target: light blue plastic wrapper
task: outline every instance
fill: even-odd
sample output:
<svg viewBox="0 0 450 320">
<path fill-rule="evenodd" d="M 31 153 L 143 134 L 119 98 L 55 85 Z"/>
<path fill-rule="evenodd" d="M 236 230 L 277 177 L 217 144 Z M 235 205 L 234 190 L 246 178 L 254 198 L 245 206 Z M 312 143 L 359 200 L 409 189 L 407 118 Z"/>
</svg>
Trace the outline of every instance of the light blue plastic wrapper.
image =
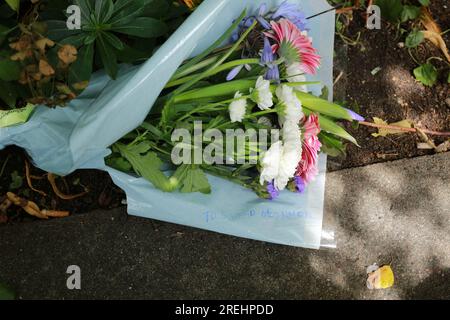
<svg viewBox="0 0 450 320">
<path fill-rule="evenodd" d="M 36 166 L 46 171 L 66 175 L 77 169 L 99 169 L 108 171 L 115 183 L 127 193 L 128 214 L 200 228 L 236 236 L 286 245 L 319 249 L 321 244 L 326 164 L 326 156 L 320 156 L 320 174 L 303 195 L 284 191 L 276 201 L 261 200 L 252 192 L 232 183 L 216 177 L 208 176 L 213 190 L 211 195 L 196 194 L 164 193 L 156 189 L 144 179 L 131 176 L 108 167 L 104 164 L 104 157 L 110 153 L 109 146 L 142 123 L 165 84 L 184 60 L 201 52 L 214 42 L 231 24 L 246 7 L 249 13 L 255 13 L 263 2 L 271 9 L 283 1 L 269 0 L 205 0 L 201 5 L 156 53 L 150 60 L 138 67 L 122 66 L 118 80 L 112 81 L 102 73 L 95 74 L 86 90 L 66 108 L 50 109 L 39 105 L 28 122 L 22 125 L 0 129 L 0 148 L 13 144 L 22 147 L 28 152 Z M 320 73 L 309 80 L 318 80 L 332 90 L 332 70 L 334 35 L 334 11 L 310 19 L 310 35 L 322 58 Z M 289 0 L 299 4 L 308 17 L 332 8 L 323 0 Z M 320 94 L 320 85 L 312 88 L 315 94 Z"/>
</svg>

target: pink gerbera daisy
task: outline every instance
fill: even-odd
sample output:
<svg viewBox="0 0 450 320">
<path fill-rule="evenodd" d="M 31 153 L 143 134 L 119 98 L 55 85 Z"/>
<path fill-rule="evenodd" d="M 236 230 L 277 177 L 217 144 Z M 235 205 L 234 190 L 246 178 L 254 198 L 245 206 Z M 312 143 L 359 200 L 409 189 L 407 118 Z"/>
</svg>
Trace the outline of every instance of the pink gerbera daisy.
<svg viewBox="0 0 450 320">
<path fill-rule="evenodd" d="M 297 169 L 296 177 L 301 177 L 305 183 L 309 183 L 317 176 L 318 172 L 318 154 L 321 148 L 321 144 L 317 135 L 320 133 L 319 119 L 317 115 L 312 114 L 303 122 L 303 143 L 302 158 Z"/>
<path fill-rule="evenodd" d="M 266 32 L 265 35 L 270 38 L 274 39 L 277 43 L 273 47 L 274 52 L 276 52 L 285 59 L 287 64 L 297 63 L 301 63 L 304 71 L 309 74 L 315 74 L 317 69 L 320 64 L 320 57 L 317 53 L 315 48 L 313 47 L 309 37 L 301 32 L 295 24 L 286 19 L 282 19 L 277 22 L 273 21 L 271 22 L 272 30 L 271 32 Z"/>
</svg>

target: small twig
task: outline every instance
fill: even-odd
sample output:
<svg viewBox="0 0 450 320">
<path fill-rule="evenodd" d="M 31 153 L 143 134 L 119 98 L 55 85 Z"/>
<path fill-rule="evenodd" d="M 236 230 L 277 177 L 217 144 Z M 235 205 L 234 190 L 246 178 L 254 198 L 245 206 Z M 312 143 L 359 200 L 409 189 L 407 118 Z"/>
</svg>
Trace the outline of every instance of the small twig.
<svg viewBox="0 0 450 320">
<path fill-rule="evenodd" d="M 401 131 L 413 133 L 417 133 L 421 131 L 424 133 L 431 135 L 442 136 L 446 136 L 450 137 L 450 132 L 441 132 L 433 131 L 425 129 L 417 128 L 408 128 L 392 125 L 388 125 L 378 124 L 362 121 L 358 124 L 370 127 L 388 129 Z"/>
<path fill-rule="evenodd" d="M 56 183 L 55 179 L 56 179 L 55 175 L 51 173 L 50 172 L 47 176 L 47 178 L 50 183 L 53 190 L 58 197 L 64 200 L 72 200 L 83 196 L 87 194 L 88 192 L 89 191 L 85 191 L 81 193 L 74 195 L 66 195 L 61 192 L 57 186 Z"/>
<path fill-rule="evenodd" d="M 30 169 L 29 164 L 27 160 L 25 160 L 25 170 L 27 183 L 29 187 L 31 190 L 36 192 L 40 194 L 45 197 L 48 195 L 43 191 L 37 189 L 33 187 L 31 178 L 30 173 Z"/>
<path fill-rule="evenodd" d="M 336 84 L 337 84 L 344 74 L 344 73 L 342 70 L 336 78 L 333 84 L 334 87 Z"/>
</svg>

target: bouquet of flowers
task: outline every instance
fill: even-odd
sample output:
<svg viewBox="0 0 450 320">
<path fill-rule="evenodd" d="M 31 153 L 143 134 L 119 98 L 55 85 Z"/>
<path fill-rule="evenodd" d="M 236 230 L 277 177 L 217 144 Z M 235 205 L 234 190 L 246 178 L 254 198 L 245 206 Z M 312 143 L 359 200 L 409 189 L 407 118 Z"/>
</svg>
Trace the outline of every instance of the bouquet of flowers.
<svg viewBox="0 0 450 320">
<path fill-rule="evenodd" d="M 165 192 L 179 191 L 185 193 L 196 192 L 211 193 L 207 174 L 218 176 L 251 189 L 263 199 L 275 199 L 283 189 L 301 193 L 318 173 L 317 164 L 319 151 L 333 152 L 342 148 L 342 139 L 357 143 L 337 122 L 343 120 L 349 121 L 362 120 L 360 116 L 349 110 L 327 101 L 326 89 L 323 99 L 308 93 L 308 86 L 321 84 L 314 81 L 307 81 L 306 76 L 314 76 L 320 65 L 320 56 L 308 34 L 308 19 L 298 6 L 285 1 L 279 7 L 270 9 L 263 4 L 255 14 L 249 15 L 244 11 L 228 30 L 210 47 L 201 54 L 185 62 L 168 82 L 144 123 L 133 132 L 124 137 L 112 147 L 113 152 L 107 160 L 108 165 L 125 172 L 134 172 Z"/>
</svg>

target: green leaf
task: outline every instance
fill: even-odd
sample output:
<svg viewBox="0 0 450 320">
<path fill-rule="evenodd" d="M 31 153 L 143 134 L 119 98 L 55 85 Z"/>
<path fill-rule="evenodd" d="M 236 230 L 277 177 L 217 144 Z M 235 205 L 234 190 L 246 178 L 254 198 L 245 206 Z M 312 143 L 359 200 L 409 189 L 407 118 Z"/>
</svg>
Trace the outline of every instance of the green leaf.
<svg viewBox="0 0 450 320">
<path fill-rule="evenodd" d="M 114 48 L 106 42 L 102 35 L 98 35 L 96 43 L 96 47 L 98 51 L 103 65 L 107 74 L 113 79 L 115 79 L 117 75 L 118 69 L 117 59 L 115 54 L 114 52 Z"/>
<path fill-rule="evenodd" d="M 414 69 L 414 72 L 415 78 L 423 84 L 427 86 L 432 86 L 436 83 L 438 76 L 438 72 L 436 68 L 431 64 L 430 63 L 426 63 Z"/>
<path fill-rule="evenodd" d="M 319 118 L 319 122 L 321 130 L 347 140 L 353 143 L 358 146 L 360 146 L 359 145 L 353 136 L 352 136 L 345 130 L 331 119 L 326 117 L 327 116 L 320 115 Z M 305 107 L 304 106 L 303 110 L 306 115 L 310 115 L 313 111 Z"/>
<path fill-rule="evenodd" d="M 81 15 L 81 20 L 82 24 L 90 24 L 91 22 L 91 13 L 93 13 L 94 9 L 94 7 L 92 5 L 92 1 L 90 0 L 75 0 L 74 3 L 76 5 L 80 7 Z"/>
<path fill-rule="evenodd" d="M 93 65 L 94 53 L 94 44 L 89 44 L 91 45 L 83 46 L 78 52 L 77 59 L 70 67 L 69 72 L 69 76 L 68 80 L 71 85 L 85 81 L 89 81 L 91 77 Z"/>
<path fill-rule="evenodd" d="M 382 17 L 393 23 L 396 23 L 400 21 L 403 10 L 402 0 L 375 0 L 374 4 L 379 6 L 381 10 Z"/>
<path fill-rule="evenodd" d="M 109 157 L 108 159 L 107 157 L 106 163 L 108 166 L 120 171 L 125 172 L 129 172 L 132 170 L 132 166 L 131 165 L 128 161 L 123 158 L 119 157 Z"/>
<path fill-rule="evenodd" d="M 410 48 L 414 48 L 421 44 L 424 40 L 424 36 L 423 32 L 418 30 L 414 30 L 408 35 L 405 41 L 405 43 L 406 47 Z"/>
<path fill-rule="evenodd" d="M 23 177 L 19 175 L 17 171 L 13 171 L 11 174 L 11 182 L 9 186 L 9 189 L 12 190 L 19 189 L 23 184 Z"/>
<path fill-rule="evenodd" d="M 101 23 L 106 23 L 111 17 L 114 11 L 114 5 L 112 1 L 113 0 L 96 0 L 95 3 L 95 14 L 98 22 Z"/>
<path fill-rule="evenodd" d="M 334 118 L 347 120 L 351 121 L 353 120 L 351 116 L 347 110 L 336 104 L 307 93 L 297 91 L 296 93 L 303 106 L 304 106 L 311 110 L 319 113 L 325 115 L 330 116 Z"/>
<path fill-rule="evenodd" d="M 0 62 L 0 80 L 9 81 L 19 80 L 21 70 L 20 63 L 13 61 L 9 59 L 1 59 Z"/>
<path fill-rule="evenodd" d="M 161 170 L 162 162 L 154 152 L 148 152 L 150 149 L 150 145 L 144 142 L 136 144 L 126 145 L 117 142 L 114 146 L 119 152 L 131 165 L 136 173 L 150 182 L 157 188 L 165 192 L 172 192 L 178 188 L 178 180 L 175 178 L 168 178 Z"/>
<path fill-rule="evenodd" d="M 0 284 L 0 300 L 13 300 L 15 299 L 15 295 L 12 291 L 12 290 L 5 286 L 6 285 Z"/>
<path fill-rule="evenodd" d="M 325 132 L 322 131 L 318 136 L 322 144 L 321 152 L 323 152 L 332 157 L 336 157 L 340 155 L 345 154 L 345 146 L 342 141 Z"/>
<path fill-rule="evenodd" d="M 114 5 L 114 12 L 108 23 L 114 25 L 122 26 L 127 24 L 143 14 L 146 5 L 150 4 L 153 1 L 149 0 L 132 0 L 134 1 L 126 0 L 118 0 Z"/>
<path fill-rule="evenodd" d="M 29 103 L 26 107 L 17 109 L 9 110 L 6 111 L 0 110 L 0 128 L 14 125 L 26 122 L 35 108 L 35 106 Z"/>
<path fill-rule="evenodd" d="M 76 35 L 82 32 L 81 30 L 70 30 L 68 29 L 65 21 L 53 20 L 48 20 L 50 21 L 46 21 L 48 32 L 47 37 L 53 40 L 58 41 L 62 40 L 69 37 Z"/>
<path fill-rule="evenodd" d="M 5 0 L 8 5 L 9 5 L 11 9 L 17 12 L 19 11 L 20 4 L 20 0 Z"/>
<path fill-rule="evenodd" d="M 180 191 L 183 193 L 191 193 L 200 192 L 206 194 L 211 194 L 211 187 L 209 183 L 206 175 L 202 169 L 195 165 L 180 165 L 176 171 L 173 177 L 177 179 L 181 187 Z"/>
<path fill-rule="evenodd" d="M 105 40 L 106 41 L 113 47 L 120 51 L 124 49 L 124 46 L 121 40 L 111 32 L 102 32 L 102 35 Z"/>
<path fill-rule="evenodd" d="M 430 4 L 430 0 L 419 0 L 419 3 L 423 6 L 429 6 Z"/>
<path fill-rule="evenodd" d="M 404 22 L 409 21 L 407 20 L 412 20 L 416 19 L 420 16 L 421 8 L 417 6 L 409 5 L 404 5 L 401 17 L 401 21 Z"/>
<path fill-rule="evenodd" d="M 159 20 L 151 18 L 143 17 L 139 17 L 128 23 L 124 25 L 120 25 L 114 24 L 112 28 L 113 31 L 142 38 L 151 38 L 158 37 L 164 35 L 167 31 L 167 27 L 165 23 Z"/>
</svg>

